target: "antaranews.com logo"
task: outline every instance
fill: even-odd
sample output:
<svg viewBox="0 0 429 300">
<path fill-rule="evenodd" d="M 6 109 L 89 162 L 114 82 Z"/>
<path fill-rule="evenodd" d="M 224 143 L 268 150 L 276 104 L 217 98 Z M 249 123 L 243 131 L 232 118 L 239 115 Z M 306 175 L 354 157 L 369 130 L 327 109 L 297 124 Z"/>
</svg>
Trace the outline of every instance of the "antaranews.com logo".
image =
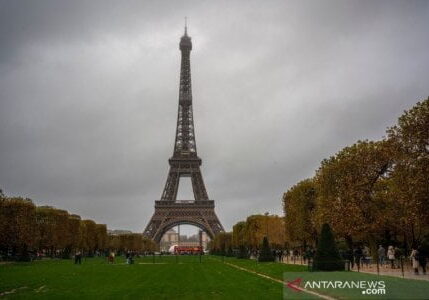
<svg viewBox="0 0 429 300">
<path fill-rule="evenodd" d="M 287 287 L 295 291 L 313 290 L 322 289 L 356 289 L 360 290 L 362 295 L 386 295 L 386 284 L 384 280 L 360 280 L 356 281 L 344 280 L 308 280 L 306 281 L 301 278 L 297 278 L 293 280 L 286 283 Z"/>
<path fill-rule="evenodd" d="M 409 300 L 411 290 L 411 286 L 406 281 L 402 282 L 395 278 L 365 274 L 355 272 L 337 271 L 331 272 L 284 272 L 283 275 L 284 288 L 283 289 L 284 299 L 303 299 L 315 297 L 316 298 L 321 297 L 327 299 L 377 299 L 381 298 L 388 299 L 405 299 Z M 427 294 L 424 295 L 412 293 L 415 299 L 427 299 Z M 427 285 L 426 281 L 420 281 L 413 284 L 421 286 Z"/>
</svg>

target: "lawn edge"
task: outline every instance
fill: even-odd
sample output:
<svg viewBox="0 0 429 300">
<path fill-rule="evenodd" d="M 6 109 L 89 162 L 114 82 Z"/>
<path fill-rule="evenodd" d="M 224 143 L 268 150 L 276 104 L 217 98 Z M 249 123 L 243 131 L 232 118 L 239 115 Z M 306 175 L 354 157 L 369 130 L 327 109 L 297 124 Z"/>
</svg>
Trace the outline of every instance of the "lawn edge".
<svg viewBox="0 0 429 300">
<path fill-rule="evenodd" d="M 247 269 L 229 262 L 223 262 L 226 264 L 237 269 L 248 272 L 254 274 L 255 274 L 263 278 L 271 280 L 275 282 L 280 283 L 283 285 L 286 283 L 283 281 L 269 276 L 265 274 L 261 273 L 251 270 Z M 299 287 L 300 290 L 306 293 L 311 294 L 315 296 L 319 297 L 323 299 L 330 300 L 335 300 L 338 298 L 333 298 L 333 297 L 317 293 L 318 292 L 311 291 L 304 288 Z"/>
</svg>

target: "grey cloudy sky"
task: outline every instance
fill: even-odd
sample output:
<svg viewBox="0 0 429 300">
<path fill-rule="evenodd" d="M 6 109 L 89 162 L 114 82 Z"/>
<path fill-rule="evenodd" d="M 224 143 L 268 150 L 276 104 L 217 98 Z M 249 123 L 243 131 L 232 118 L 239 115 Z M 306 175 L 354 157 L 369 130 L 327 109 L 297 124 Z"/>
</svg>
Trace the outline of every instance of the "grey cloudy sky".
<svg viewBox="0 0 429 300">
<path fill-rule="evenodd" d="M 179 39 L 183 32 L 183 17 L 189 16 L 189 33 L 194 41 L 191 56 L 196 134 L 199 155 L 203 160 L 202 170 L 209 196 L 216 201 L 216 212 L 227 230 L 250 214 L 269 212 L 281 214 L 281 197 L 284 191 L 300 180 L 313 175 L 321 160 L 360 139 L 380 139 L 384 134 L 386 127 L 394 124 L 403 111 L 429 95 L 429 1 L 76 1 L 11 1 L 0 1 L 0 186 L 6 194 L 30 197 L 37 205 L 48 204 L 106 224 L 110 227 L 142 232 L 153 212 L 154 200 L 159 199 L 168 173 L 168 158 L 172 155 L 176 122 L 180 62 Z"/>
</svg>

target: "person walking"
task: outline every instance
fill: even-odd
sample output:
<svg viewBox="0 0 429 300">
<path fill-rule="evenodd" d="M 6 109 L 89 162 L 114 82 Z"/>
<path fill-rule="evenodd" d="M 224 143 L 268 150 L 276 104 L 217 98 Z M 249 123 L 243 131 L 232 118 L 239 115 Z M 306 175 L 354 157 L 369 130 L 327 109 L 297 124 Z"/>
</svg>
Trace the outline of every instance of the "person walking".
<svg viewBox="0 0 429 300">
<path fill-rule="evenodd" d="M 369 247 L 365 245 L 363 248 L 362 252 L 363 254 L 363 263 L 368 267 L 370 260 L 370 252 Z"/>
<path fill-rule="evenodd" d="M 133 255 L 131 251 L 128 251 L 126 255 L 126 260 L 127 264 L 132 264 L 133 262 Z"/>
<path fill-rule="evenodd" d="M 360 269 L 361 265 L 361 261 L 363 256 L 363 252 L 361 247 L 359 246 L 358 245 L 354 251 L 355 262 L 358 268 L 358 270 Z"/>
<path fill-rule="evenodd" d="M 113 251 L 111 252 L 110 253 L 108 259 L 109 263 L 113 264 L 114 262 L 115 255 Z"/>
<path fill-rule="evenodd" d="M 425 248 L 421 246 L 420 245 L 417 251 L 418 251 L 418 259 L 419 265 L 422 269 L 423 276 L 424 275 L 426 275 L 426 271 L 427 257 L 428 255 Z"/>
<path fill-rule="evenodd" d="M 284 262 L 282 260 L 283 254 L 282 250 L 278 250 L 277 253 L 279 263 L 280 262 Z"/>
<path fill-rule="evenodd" d="M 348 248 L 345 253 L 345 259 L 348 261 L 349 265 L 349 270 L 350 268 L 353 269 L 354 267 L 354 259 L 353 250 L 350 248 Z"/>
<path fill-rule="evenodd" d="M 377 251 L 378 255 L 378 260 L 380 265 L 384 265 L 386 255 L 385 248 L 381 245 L 379 245 L 379 247 Z"/>
<path fill-rule="evenodd" d="M 391 244 L 388 248 L 387 254 L 388 260 L 389 260 L 391 264 L 391 268 L 394 269 L 395 267 L 394 263 L 395 261 L 395 250 L 393 246 Z"/>
<path fill-rule="evenodd" d="M 412 262 L 412 267 L 414 270 L 414 274 L 417 275 L 419 274 L 419 270 L 418 272 L 419 266 L 419 254 L 417 249 L 415 248 L 417 247 L 413 247 L 412 252 L 411 250 L 410 258 Z"/>
<path fill-rule="evenodd" d="M 293 250 L 294 264 L 295 262 L 298 258 L 299 257 L 299 253 L 297 249 Z"/>
<path fill-rule="evenodd" d="M 79 264 L 80 266 L 81 262 L 81 259 L 82 255 L 81 251 L 77 251 L 79 252 L 76 252 L 75 257 L 75 264 Z"/>
</svg>

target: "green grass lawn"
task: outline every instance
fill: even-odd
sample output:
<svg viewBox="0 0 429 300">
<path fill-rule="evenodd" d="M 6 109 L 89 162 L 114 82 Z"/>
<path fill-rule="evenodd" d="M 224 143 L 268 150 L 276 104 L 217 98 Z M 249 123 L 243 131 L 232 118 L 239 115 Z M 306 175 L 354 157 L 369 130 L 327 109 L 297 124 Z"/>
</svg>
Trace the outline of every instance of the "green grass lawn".
<svg viewBox="0 0 429 300">
<path fill-rule="evenodd" d="M 28 263 L 0 264 L 0 293 L 14 290 L 16 292 L 3 296 L 11 299 L 18 298 L 44 299 L 49 298 L 64 299 L 71 298 L 90 299 L 94 298 L 123 299 L 267 299 L 282 299 L 283 288 L 280 284 L 234 268 L 208 256 L 203 256 L 201 264 L 198 256 L 180 257 L 177 263 L 174 256 L 157 257 L 154 265 L 152 257 L 137 259 L 134 265 L 126 265 L 124 259 L 117 259 L 114 265 L 107 264 L 105 260 L 100 258 L 87 259 L 83 261 L 82 265 L 75 265 L 69 260 L 47 260 Z"/>
<path fill-rule="evenodd" d="M 75 265 L 69 260 L 47 260 L 30 263 L 16 263 L 0 265 L 0 294 L 13 291 L 12 293 L 5 294 L 0 298 L 15 299 L 29 298 L 34 299 L 69 299 L 73 298 L 88 299 L 98 298 L 103 299 L 253 299 L 280 299 L 284 298 L 299 299 L 314 299 L 314 296 L 301 292 L 294 292 L 288 288 L 284 289 L 282 284 L 236 268 L 224 263 L 220 257 L 204 256 L 200 260 L 199 256 L 166 256 L 154 258 L 150 256 L 137 259 L 134 265 L 126 265 L 124 258 L 117 258 L 116 263 L 112 265 L 100 258 L 85 259 L 81 265 Z M 278 279 L 293 279 L 300 274 L 307 276 L 320 277 L 321 273 L 306 272 L 306 266 L 272 263 L 258 263 L 252 260 L 244 260 L 226 257 L 225 262 Z M 400 296 L 409 296 L 402 299 L 409 299 L 413 296 L 429 295 L 429 282 L 419 281 L 349 272 L 330 273 L 334 278 L 350 278 L 354 280 L 363 280 L 374 277 L 378 279 L 383 278 L 402 292 Z M 338 298 L 346 299 L 360 295 L 341 290 L 327 290 L 322 292 Z"/>
<path fill-rule="evenodd" d="M 225 262 L 233 263 L 235 265 L 260 273 L 264 274 L 277 279 L 283 280 L 283 274 L 286 272 L 308 272 L 308 267 L 303 265 L 285 264 L 277 263 L 275 262 L 271 263 L 267 262 L 263 263 L 259 263 L 255 260 L 245 259 L 239 259 L 231 257 L 225 257 Z"/>
</svg>

